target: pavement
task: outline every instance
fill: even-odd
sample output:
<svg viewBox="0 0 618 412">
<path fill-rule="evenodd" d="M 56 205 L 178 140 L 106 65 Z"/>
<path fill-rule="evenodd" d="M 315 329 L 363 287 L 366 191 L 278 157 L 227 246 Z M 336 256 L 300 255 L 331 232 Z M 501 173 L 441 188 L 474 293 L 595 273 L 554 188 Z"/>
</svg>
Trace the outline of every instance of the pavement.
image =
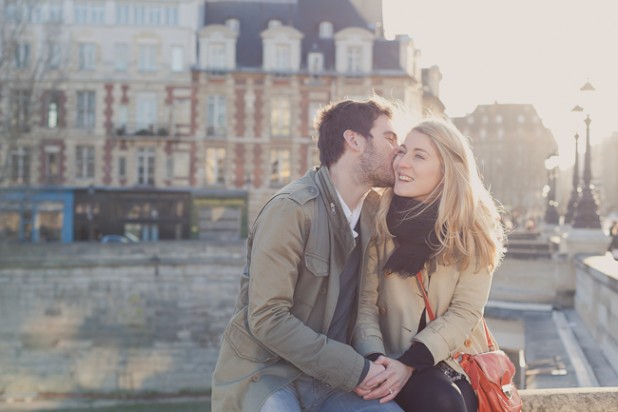
<svg viewBox="0 0 618 412">
<path fill-rule="evenodd" d="M 558 303 L 557 286 L 564 271 L 569 269 L 564 261 L 547 259 L 523 260 L 507 258 L 495 273 L 490 298 L 485 313 L 488 324 L 502 348 L 510 354 L 523 349 L 523 365 L 525 380 L 518 386 L 529 389 L 591 387 L 604 386 L 618 386 L 618 374 L 611 366 L 592 337 L 587 331 L 585 324 L 573 308 L 562 308 Z"/>
</svg>

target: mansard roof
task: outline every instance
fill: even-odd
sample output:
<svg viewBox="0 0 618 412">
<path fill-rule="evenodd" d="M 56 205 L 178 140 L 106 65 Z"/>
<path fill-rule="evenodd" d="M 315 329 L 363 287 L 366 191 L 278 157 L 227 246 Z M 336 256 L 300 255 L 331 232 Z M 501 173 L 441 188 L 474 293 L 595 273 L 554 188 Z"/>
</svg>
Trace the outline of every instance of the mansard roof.
<svg viewBox="0 0 618 412">
<path fill-rule="evenodd" d="M 302 66 L 306 67 L 306 56 L 311 51 L 321 51 L 324 55 L 324 68 L 332 71 L 335 67 L 335 47 L 334 38 L 325 39 L 319 38 L 319 24 L 325 21 L 332 22 L 334 34 L 346 28 L 357 27 L 378 33 L 374 47 L 374 68 L 380 70 L 401 70 L 399 63 L 398 41 L 390 41 L 383 38 L 381 33 L 382 21 L 381 13 L 368 18 L 362 16 L 369 14 L 366 9 L 363 14 L 350 0 L 298 0 L 294 2 L 283 2 L 279 3 L 266 1 L 262 2 L 224 1 L 205 3 L 204 25 L 224 24 L 227 19 L 235 18 L 239 20 L 240 30 L 237 45 L 237 67 L 242 68 L 262 68 L 262 46 L 260 33 L 267 29 L 269 21 L 275 19 L 281 21 L 282 25 L 292 26 L 304 34 L 301 44 Z"/>
</svg>

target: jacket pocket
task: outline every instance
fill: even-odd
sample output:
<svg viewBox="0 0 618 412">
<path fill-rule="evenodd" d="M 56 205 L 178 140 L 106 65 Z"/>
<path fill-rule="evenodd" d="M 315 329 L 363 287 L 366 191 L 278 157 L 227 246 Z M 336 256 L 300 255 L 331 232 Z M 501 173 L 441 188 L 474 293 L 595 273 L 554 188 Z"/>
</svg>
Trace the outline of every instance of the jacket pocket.
<svg viewBox="0 0 618 412">
<path fill-rule="evenodd" d="M 329 264 L 328 260 L 324 258 L 309 252 L 305 253 L 305 265 L 308 270 L 313 274 L 318 277 L 324 277 L 328 276 L 329 272 Z"/>
<path fill-rule="evenodd" d="M 238 357 L 259 363 L 265 363 L 270 362 L 279 358 L 279 356 L 269 350 L 250 334 L 246 326 L 246 315 L 242 314 L 239 319 L 232 321 L 224 333 L 224 337 L 227 342 L 234 351 Z"/>
</svg>

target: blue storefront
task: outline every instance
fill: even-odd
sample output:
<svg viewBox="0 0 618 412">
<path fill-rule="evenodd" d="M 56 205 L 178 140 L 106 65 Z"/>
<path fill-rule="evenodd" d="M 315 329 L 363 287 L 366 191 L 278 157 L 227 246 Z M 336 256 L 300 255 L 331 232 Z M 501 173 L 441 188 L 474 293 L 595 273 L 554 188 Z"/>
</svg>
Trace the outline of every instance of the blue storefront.
<svg viewBox="0 0 618 412">
<path fill-rule="evenodd" d="M 74 197 L 73 190 L 64 188 L 12 188 L 0 190 L 0 240 L 9 241 L 34 242 L 57 242 L 68 243 L 73 241 L 73 209 Z"/>
</svg>

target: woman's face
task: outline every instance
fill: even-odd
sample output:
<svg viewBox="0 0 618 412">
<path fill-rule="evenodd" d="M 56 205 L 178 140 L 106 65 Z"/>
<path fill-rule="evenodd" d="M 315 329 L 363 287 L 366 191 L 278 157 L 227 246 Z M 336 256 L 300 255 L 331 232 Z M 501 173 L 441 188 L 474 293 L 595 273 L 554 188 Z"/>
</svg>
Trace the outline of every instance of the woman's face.
<svg viewBox="0 0 618 412">
<path fill-rule="evenodd" d="M 393 163 L 396 179 L 393 192 L 399 196 L 413 198 L 420 201 L 425 201 L 433 190 L 439 185 L 442 180 L 442 167 L 439 155 L 429 137 L 417 131 L 412 130 L 406 137 L 404 143 L 400 146 Z"/>
</svg>

